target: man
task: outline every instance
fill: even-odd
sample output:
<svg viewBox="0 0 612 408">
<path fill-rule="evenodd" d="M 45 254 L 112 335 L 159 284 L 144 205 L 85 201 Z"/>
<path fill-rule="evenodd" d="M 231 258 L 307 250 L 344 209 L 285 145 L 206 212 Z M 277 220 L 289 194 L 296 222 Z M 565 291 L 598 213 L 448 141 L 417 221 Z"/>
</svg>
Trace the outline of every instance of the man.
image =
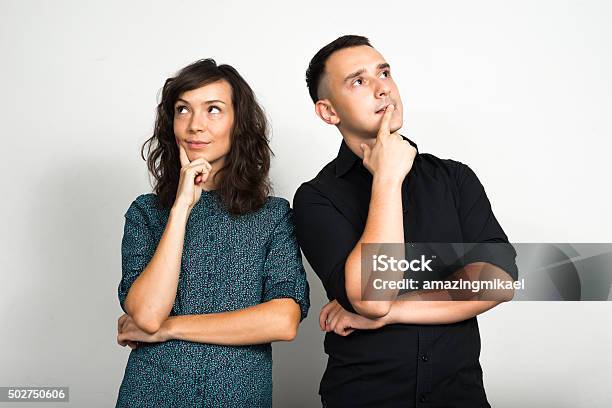
<svg viewBox="0 0 612 408">
<path fill-rule="evenodd" d="M 331 302 L 322 309 L 320 319 L 321 329 L 326 330 L 325 351 L 330 356 L 319 390 L 324 407 L 488 407 L 479 361 L 480 339 L 476 315 L 512 298 L 512 291 L 494 300 L 439 301 L 452 298 L 440 292 L 417 291 L 401 297 L 373 300 L 362 296 L 361 244 L 418 242 L 459 243 L 508 243 L 507 237 L 494 216 L 484 190 L 474 172 L 465 164 L 419 152 L 416 143 L 396 133 L 403 125 L 403 105 L 389 65 L 364 36 L 342 36 L 323 48 L 312 58 L 306 74 L 307 85 L 318 116 L 326 123 L 337 127 L 343 138 L 337 157 L 322 169 L 314 179 L 301 185 L 294 196 L 295 221 L 298 240 L 307 260 L 322 281 Z M 460 269 L 457 276 L 477 277 L 486 272 L 510 281 L 518 279 L 513 250 L 505 258 L 490 260 L 485 257 Z"/>
</svg>

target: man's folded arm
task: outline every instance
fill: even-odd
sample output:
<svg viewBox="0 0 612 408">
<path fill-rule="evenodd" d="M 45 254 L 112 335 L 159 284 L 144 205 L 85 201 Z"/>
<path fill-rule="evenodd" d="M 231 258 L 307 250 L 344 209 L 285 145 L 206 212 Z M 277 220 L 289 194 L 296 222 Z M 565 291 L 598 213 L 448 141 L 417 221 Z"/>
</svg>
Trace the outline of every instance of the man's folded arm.
<svg viewBox="0 0 612 408">
<path fill-rule="evenodd" d="M 345 263 L 350 253 L 359 239 L 359 234 L 351 223 L 335 208 L 331 202 L 312 187 L 307 184 L 303 184 L 297 190 L 293 201 L 295 225 L 298 242 L 308 262 L 321 281 L 326 291 L 328 299 L 338 301 L 343 308 L 355 314 L 355 310 L 347 294 L 345 276 Z"/>
</svg>

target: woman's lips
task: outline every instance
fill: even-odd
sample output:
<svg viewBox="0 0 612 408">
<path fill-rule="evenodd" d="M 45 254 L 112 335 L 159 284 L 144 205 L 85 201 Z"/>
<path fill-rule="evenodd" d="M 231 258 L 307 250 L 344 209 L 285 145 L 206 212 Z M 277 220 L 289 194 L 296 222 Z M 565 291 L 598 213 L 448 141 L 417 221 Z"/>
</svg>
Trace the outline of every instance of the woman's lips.
<svg viewBox="0 0 612 408">
<path fill-rule="evenodd" d="M 189 147 L 192 149 L 201 149 L 207 146 L 211 142 L 187 142 Z"/>
</svg>

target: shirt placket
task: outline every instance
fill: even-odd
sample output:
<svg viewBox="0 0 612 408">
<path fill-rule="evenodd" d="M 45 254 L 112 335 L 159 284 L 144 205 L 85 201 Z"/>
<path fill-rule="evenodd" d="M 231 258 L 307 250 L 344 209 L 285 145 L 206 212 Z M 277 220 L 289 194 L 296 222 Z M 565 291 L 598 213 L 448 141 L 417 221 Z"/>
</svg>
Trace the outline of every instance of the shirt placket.
<svg viewBox="0 0 612 408">
<path fill-rule="evenodd" d="M 431 348 L 432 334 L 431 328 L 427 327 L 420 327 L 418 330 L 417 379 L 416 384 L 416 407 L 428 407 L 430 402 L 430 395 L 432 387 L 432 378 L 433 374 Z"/>
</svg>

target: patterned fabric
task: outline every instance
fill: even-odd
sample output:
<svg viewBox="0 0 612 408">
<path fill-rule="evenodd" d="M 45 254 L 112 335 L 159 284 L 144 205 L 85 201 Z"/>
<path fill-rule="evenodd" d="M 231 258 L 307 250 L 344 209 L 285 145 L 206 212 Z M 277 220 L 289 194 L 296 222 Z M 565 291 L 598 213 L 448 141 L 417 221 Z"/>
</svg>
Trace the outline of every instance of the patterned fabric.
<svg viewBox="0 0 612 408">
<path fill-rule="evenodd" d="M 300 306 L 302 320 L 306 317 L 309 306 L 309 287 L 294 232 L 293 215 L 287 200 L 270 196 L 266 205 L 256 212 L 238 217 L 230 215 L 222 206 L 215 192 L 203 191 L 200 199 L 191 212 L 187 223 L 177 295 L 170 315 L 203 314 L 223 312 L 246 308 L 275 298 L 293 298 Z M 271 344 L 243 346 L 224 346 L 172 340 L 161 343 L 143 343 L 136 349 L 131 351 L 120 389 L 116 407 L 272 407 L 272 363 Z M 130 287 L 151 259 L 167 223 L 169 211 L 158 208 L 156 194 L 146 194 L 138 197 L 125 213 L 125 226 L 122 244 L 122 278 L 117 291 L 122 309 Z"/>
</svg>

